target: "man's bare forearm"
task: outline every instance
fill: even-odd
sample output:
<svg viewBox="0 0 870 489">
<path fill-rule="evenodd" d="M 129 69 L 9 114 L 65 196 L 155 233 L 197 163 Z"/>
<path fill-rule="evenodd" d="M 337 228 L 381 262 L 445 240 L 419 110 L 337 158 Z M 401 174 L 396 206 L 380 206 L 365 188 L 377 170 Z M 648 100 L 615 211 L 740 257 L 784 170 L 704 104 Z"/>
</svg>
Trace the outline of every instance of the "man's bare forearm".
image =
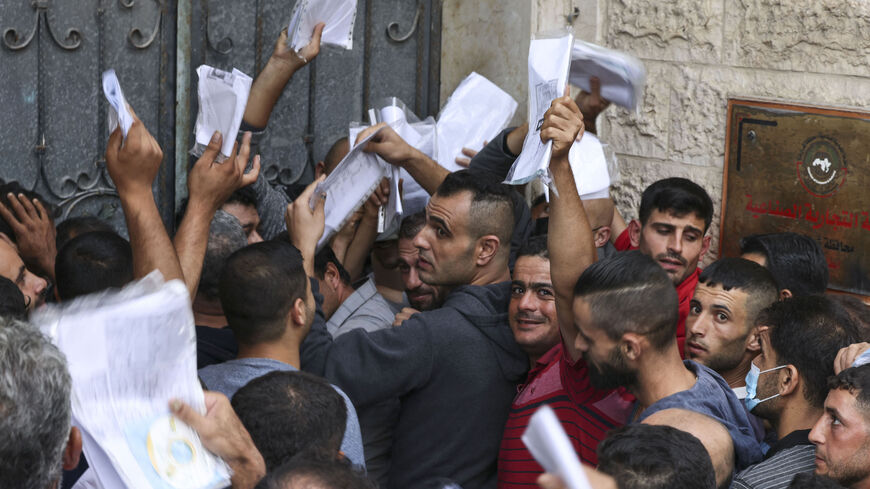
<svg viewBox="0 0 870 489">
<path fill-rule="evenodd" d="M 272 111 L 286 85 L 299 67 L 287 62 L 270 58 L 262 72 L 256 78 L 251 88 L 243 119 L 249 125 L 260 128 L 266 127 Z"/>
<path fill-rule="evenodd" d="M 403 162 L 401 166 L 406 169 L 409 173 L 424 190 L 432 196 L 440 185 L 450 172 L 441 166 L 435 161 L 418 150 L 414 150 L 412 156 Z"/>
<path fill-rule="evenodd" d="M 186 284 L 192 299 L 195 297 L 201 275 L 202 267 L 207 248 L 210 222 L 215 212 L 199 204 L 191 202 L 187 209 L 173 241 L 174 246 Z"/>
<path fill-rule="evenodd" d="M 143 277 L 155 269 L 160 271 L 165 280 L 180 279 L 184 278 L 175 250 L 164 226 L 152 194 L 149 190 L 148 194 L 134 195 L 126 195 L 122 192 L 120 198 L 128 229 L 133 257 L 134 277 L 138 279 Z"/>
</svg>

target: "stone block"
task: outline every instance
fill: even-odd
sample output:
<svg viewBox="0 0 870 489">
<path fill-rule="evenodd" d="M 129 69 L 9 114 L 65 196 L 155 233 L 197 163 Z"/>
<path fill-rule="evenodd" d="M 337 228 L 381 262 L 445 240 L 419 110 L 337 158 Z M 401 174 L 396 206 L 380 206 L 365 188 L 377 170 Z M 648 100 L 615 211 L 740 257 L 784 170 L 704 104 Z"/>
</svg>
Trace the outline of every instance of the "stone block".
<svg viewBox="0 0 870 489">
<path fill-rule="evenodd" d="M 636 56 L 647 59 L 678 61 L 693 61 L 709 63 L 718 63 L 721 59 L 724 10 L 723 2 L 719 0 L 616 0 L 608 3 L 607 26 L 607 33 L 605 37 L 608 46 L 628 52 Z"/>
<path fill-rule="evenodd" d="M 870 69 L 870 2 L 863 0 L 739 0 L 726 10 L 723 49 L 724 62 L 731 65 L 808 72 L 866 76 Z"/>
</svg>

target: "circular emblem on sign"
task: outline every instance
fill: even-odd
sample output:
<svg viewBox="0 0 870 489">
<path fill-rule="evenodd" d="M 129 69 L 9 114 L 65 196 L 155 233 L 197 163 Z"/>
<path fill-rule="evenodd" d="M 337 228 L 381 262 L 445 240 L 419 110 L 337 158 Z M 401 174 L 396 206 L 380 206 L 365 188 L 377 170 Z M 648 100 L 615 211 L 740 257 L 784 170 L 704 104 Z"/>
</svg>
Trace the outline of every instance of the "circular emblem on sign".
<svg viewBox="0 0 870 489">
<path fill-rule="evenodd" d="M 809 139 L 804 143 L 800 159 L 797 163 L 798 176 L 804 188 L 811 194 L 818 197 L 828 197 L 836 193 L 843 184 L 848 173 L 844 153 L 838 143 L 833 139 L 822 136 L 817 136 Z"/>
</svg>

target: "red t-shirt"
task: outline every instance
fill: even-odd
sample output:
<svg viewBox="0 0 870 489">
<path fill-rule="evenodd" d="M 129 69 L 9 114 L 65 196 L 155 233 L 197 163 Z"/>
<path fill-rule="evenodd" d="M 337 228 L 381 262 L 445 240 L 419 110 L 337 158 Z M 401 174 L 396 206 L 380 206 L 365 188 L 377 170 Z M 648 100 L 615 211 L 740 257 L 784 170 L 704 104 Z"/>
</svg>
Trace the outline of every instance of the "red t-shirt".
<svg viewBox="0 0 870 489">
<path fill-rule="evenodd" d="M 512 405 L 504 432 L 499 452 L 498 467 L 498 489 L 537 487 L 536 479 L 544 470 L 534 459 L 521 439 L 532 415 L 541 405 L 548 404 L 556 414 L 581 460 L 590 465 L 597 465 L 596 447 L 610 429 L 623 425 L 629 415 L 634 398 L 624 390 L 599 391 L 590 385 L 587 366 L 581 358 L 574 365 L 564 353 L 561 342 L 540 358 L 528 376 L 527 383 L 521 387 Z"/>
<path fill-rule="evenodd" d="M 678 295 L 679 313 L 676 336 L 681 356 L 685 359 L 684 348 L 686 332 L 685 324 L 690 310 L 690 302 L 695 290 L 701 270 L 697 268 L 676 287 Z M 627 227 L 617 238 L 614 243 L 614 247 L 619 251 L 638 249 L 631 246 L 628 229 Z"/>
</svg>

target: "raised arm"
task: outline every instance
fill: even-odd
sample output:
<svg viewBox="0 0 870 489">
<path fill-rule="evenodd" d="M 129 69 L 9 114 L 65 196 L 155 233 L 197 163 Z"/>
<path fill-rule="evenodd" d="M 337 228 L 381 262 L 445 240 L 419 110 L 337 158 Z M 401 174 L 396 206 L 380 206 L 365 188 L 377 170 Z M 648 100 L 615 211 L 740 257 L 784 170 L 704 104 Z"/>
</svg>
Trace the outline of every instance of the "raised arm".
<svg viewBox="0 0 870 489">
<path fill-rule="evenodd" d="M 163 153 L 159 145 L 131 109 L 134 120 L 125 143 L 119 128 L 110 135 L 105 155 L 109 174 L 117 189 L 128 229 L 133 256 L 134 278 L 141 278 L 157 268 L 166 280 L 183 279 L 182 271 L 174 248 L 161 219 L 152 191 L 152 185 L 162 161 Z"/>
<path fill-rule="evenodd" d="M 550 255 L 551 278 L 556 294 L 556 306 L 564 344 L 572 360 L 576 361 L 580 355 L 573 345 L 576 334 L 573 315 L 573 290 L 577 280 L 584 270 L 596 260 L 596 253 L 592 232 L 581 200 L 577 192 L 574 176 L 568 158 L 568 153 L 575 139 L 584 130 L 582 114 L 574 101 L 565 96 L 555 100 L 546 114 L 541 133 L 542 141 L 553 140 L 553 149 L 549 168 L 553 176 L 556 192 L 551 192 L 549 225 L 548 230 L 548 248 Z"/>
<path fill-rule="evenodd" d="M 390 188 L 388 180 L 384 178 L 364 205 L 363 216 L 342 260 L 342 264 L 350 276 L 352 281 L 357 279 L 362 274 L 365 264 L 366 258 L 370 255 L 372 247 L 377 237 L 379 207 L 388 203 Z"/>
<path fill-rule="evenodd" d="M 442 167 L 438 163 L 407 143 L 391 128 L 385 123 L 380 123 L 362 131 L 357 137 L 357 142 L 383 127 L 367 144 L 363 151 L 376 153 L 389 164 L 403 168 L 432 196 L 450 171 Z"/>
<path fill-rule="evenodd" d="M 257 178 L 260 168 L 259 156 L 255 156 L 252 171 L 245 173 L 250 151 L 251 134 L 246 132 L 240 149 L 236 144 L 229 158 L 221 164 L 215 161 L 221 146 L 222 140 L 220 132 L 215 132 L 208 146 L 191 170 L 188 177 L 189 199 L 185 214 L 173 241 L 191 299 L 195 297 L 206 251 L 210 224 L 215 213 L 231 194 L 239 188 L 253 183 Z"/>
<path fill-rule="evenodd" d="M 286 29 L 282 31 L 277 40 L 274 49 L 265 67 L 256 78 L 251 88 L 243 119 L 248 125 L 259 128 L 265 128 L 267 124 L 274 106 L 293 74 L 314 59 L 320 51 L 320 42 L 324 24 L 320 23 L 315 26 L 311 42 L 297 53 L 287 45 L 287 34 Z"/>
</svg>

